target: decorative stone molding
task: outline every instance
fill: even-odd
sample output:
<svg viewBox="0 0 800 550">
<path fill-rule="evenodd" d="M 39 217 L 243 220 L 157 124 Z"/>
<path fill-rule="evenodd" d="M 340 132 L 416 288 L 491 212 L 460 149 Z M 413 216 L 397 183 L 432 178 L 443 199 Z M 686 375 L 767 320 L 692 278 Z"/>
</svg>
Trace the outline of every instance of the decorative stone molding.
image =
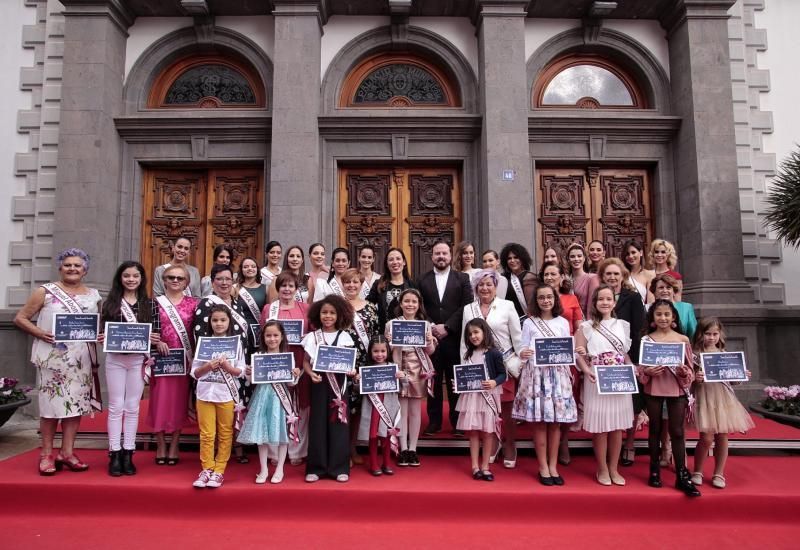
<svg viewBox="0 0 800 550">
<path fill-rule="evenodd" d="M 52 279 L 53 242 L 57 154 L 59 139 L 60 104 L 64 41 L 63 5 L 58 0 L 26 0 L 25 5 L 36 8 L 35 24 L 23 26 L 21 47 L 34 50 L 34 66 L 21 68 L 20 84 L 22 89 L 31 92 L 31 108 L 18 111 L 17 121 L 18 133 L 29 135 L 29 150 L 15 156 L 15 175 L 27 178 L 25 195 L 14 197 L 12 204 L 13 221 L 23 223 L 23 240 L 10 242 L 9 265 L 22 266 L 22 276 L 17 285 L 10 284 L 7 290 L 6 300 L 9 307 L 16 307 L 24 304 L 32 289 Z"/>
<path fill-rule="evenodd" d="M 754 28 L 755 12 L 763 10 L 765 6 L 764 0 L 739 0 L 729 11 L 730 17 L 728 21 L 734 115 L 743 241 L 745 276 L 753 289 L 756 300 L 762 303 L 783 303 L 785 299 L 784 285 L 771 282 L 771 266 L 781 263 L 782 251 L 779 241 L 769 238 L 762 222 L 763 199 L 766 191 L 765 180 L 776 172 L 776 160 L 774 155 L 763 152 L 763 135 L 773 132 L 772 113 L 760 109 L 760 95 L 770 90 L 769 72 L 757 67 L 757 53 L 767 49 L 767 38 L 765 30 Z"/>
</svg>

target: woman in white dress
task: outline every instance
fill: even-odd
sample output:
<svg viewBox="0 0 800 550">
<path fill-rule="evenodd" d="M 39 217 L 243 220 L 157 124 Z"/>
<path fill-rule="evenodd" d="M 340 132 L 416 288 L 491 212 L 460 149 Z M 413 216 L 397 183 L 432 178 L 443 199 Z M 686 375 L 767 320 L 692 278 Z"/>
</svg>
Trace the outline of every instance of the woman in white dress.
<svg viewBox="0 0 800 550">
<path fill-rule="evenodd" d="M 361 298 L 366 299 L 373 285 L 379 280 L 381 275 L 373 270 L 376 256 L 375 251 L 372 245 L 364 245 L 359 251 L 358 260 L 359 270 L 364 280 L 360 294 Z"/>
<path fill-rule="evenodd" d="M 264 267 L 261 268 L 261 281 L 268 289 L 276 276 L 281 273 L 281 267 L 282 247 L 279 242 L 274 240 L 268 242 L 265 248 L 266 257 Z"/>
<path fill-rule="evenodd" d="M 597 463 L 597 480 L 602 485 L 625 485 L 625 479 L 617 472 L 624 431 L 632 427 L 633 419 L 633 402 L 628 394 L 599 395 L 596 376 L 593 367 L 597 365 L 612 365 L 631 364 L 628 352 L 631 346 L 630 329 L 628 322 L 614 317 L 615 298 L 614 289 L 602 283 L 595 291 L 592 298 L 592 319 L 582 323 L 576 335 L 576 359 L 584 375 L 583 396 L 584 410 L 583 429 L 592 434 L 594 452 Z"/>
<path fill-rule="evenodd" d="M 462 321 L 462 336 L 459 356 L 464 357 L 467 351 L 463 333 L 464 328 L 469 321 L 475 318 L 483 318 L 492 330 L 496 345 L 503 355 L 505 365 L 510 379 L 519 377 L 520 369 L 519 352 L 522 348 L 520 321 L 513 303 L 497 297 L 497 283 L 500 277 L 494 269 L 484 269 L 477 272 L 472 279 L 473 293 L 477 300 L 464 307 Z M 516 423 L 510 415 L 515 395 L 515 381 L 503 383 L 501 402 L 501 414 L 503 422 L 503 445 L 504 467 L 513 469 L 516 464 Z"/>
</svg>

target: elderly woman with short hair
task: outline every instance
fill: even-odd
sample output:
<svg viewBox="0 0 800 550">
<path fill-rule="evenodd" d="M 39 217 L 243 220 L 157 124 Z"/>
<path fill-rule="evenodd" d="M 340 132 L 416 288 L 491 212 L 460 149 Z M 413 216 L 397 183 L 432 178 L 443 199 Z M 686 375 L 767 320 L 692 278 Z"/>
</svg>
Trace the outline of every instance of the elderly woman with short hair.
<svg viewBox="0 0 800 550">
<path fill-rule="evenodd" d="M 63 466 L 73 471 L 86 471 L 89 466 L 75 455 L 73 446 L 82 416 L 91 412 L 92 391 L 97 365 L 97 350 L 94 342 L 56 342 L 52 331 L 54 316 L 59 313 L 98 313 L 101 299 L 98 290 L 84 285 L 83 280 L 89 269 L 90 259 L 86 252 L 77 248 L 69 248 L 59 254 L 56 261 L 60 278 L 57 282 L 47 283 L 35 289 L 25 304 L 16 315 L 14 321 L 15 325 L 35 338 L 30 359 L 37 370 L 37 382 L 42 447 L 39 464 L 39 475 L 51 476 Z M 60 421 L 62 430 L 62 443 L 59 451 L 54 458 L 53 440 Z M 31 320 L 38 315 L 36 323 Z"/>
</svg>

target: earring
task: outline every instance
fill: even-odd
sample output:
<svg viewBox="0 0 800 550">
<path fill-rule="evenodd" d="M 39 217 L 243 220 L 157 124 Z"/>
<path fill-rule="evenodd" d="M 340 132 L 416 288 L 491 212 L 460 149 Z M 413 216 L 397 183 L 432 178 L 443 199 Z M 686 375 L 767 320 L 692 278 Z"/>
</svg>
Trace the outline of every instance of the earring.
<svg viewBox="0 0 800 550">
<path fill-rule="evenodd" d="M 656 327 L 656 323 L 655 322 L 651 322 L 650 325 L 651 328 L 655 328 Z"/>
<path fill-rule="evenodd" d="M 674 322 L 671 323 L 671 328 L 673 328 L 673 329 L 677 328 L 677 324 Z"/>
</svg>

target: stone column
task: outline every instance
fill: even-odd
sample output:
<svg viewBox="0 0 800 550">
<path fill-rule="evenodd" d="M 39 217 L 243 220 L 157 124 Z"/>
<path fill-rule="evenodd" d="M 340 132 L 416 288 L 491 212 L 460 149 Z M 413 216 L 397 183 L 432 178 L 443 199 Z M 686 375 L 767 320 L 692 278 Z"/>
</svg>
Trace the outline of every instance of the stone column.
<svg viewBox="0 0 800 550">
<path fill-rule="evenodd" d="M 121 0 L 62 0 L 65 15 L 63 68 L 54 235 L 54 250 L 56 254 L 65 247 L 82 247 L 93 258 L 87 281 L 90 285 L 108 288 L 119 260 L 117 237 L 118 233 L 121 144 L 113 119 L 122 112 L 122 96 L 127 29 L 135 19 Z"/>
<path fill-rule="evenodd" d="M 752 289 L 745 281 L 736 151 L 734 130 L 728 32 L 728 8 L 734 4 L 734 0 L 683 0 L 662 22 L 668 32 L 673 113 L 682 117 L 682 124 L 674 144 L 679 263 L 678 269 L 685 279 L 684 294 L 686 301 L 699 304 L 753 303 Z"/>
<path fill-rule="evenodd" d="M 275 34 L 272 121 L 271 164 L 269 190 L 269 239 L 279 240 L 285 247 L 298 243 L 304 246 L 320 239 L 322 226 L 318 117 L 320 101 L 320 56 L 322 29 L 324 18 L 319 2 L 306 0 L 274 0 Z"/>
<path fill-rule="evenodd" d="M 534 200 L 528 138 L 529 96 L 526 75 L 525 42 L 525 20 L 528 0 L 476 0 L 475 23 L 478 37 L 479 61 L 480 105 L 484 117 L 481 140 L 481 223 L 484 246 L 491 246 L 498 249 L 508 242 L 519 242 L 535 253 L 535 233 L 533 221 Z"/>
</svg>

